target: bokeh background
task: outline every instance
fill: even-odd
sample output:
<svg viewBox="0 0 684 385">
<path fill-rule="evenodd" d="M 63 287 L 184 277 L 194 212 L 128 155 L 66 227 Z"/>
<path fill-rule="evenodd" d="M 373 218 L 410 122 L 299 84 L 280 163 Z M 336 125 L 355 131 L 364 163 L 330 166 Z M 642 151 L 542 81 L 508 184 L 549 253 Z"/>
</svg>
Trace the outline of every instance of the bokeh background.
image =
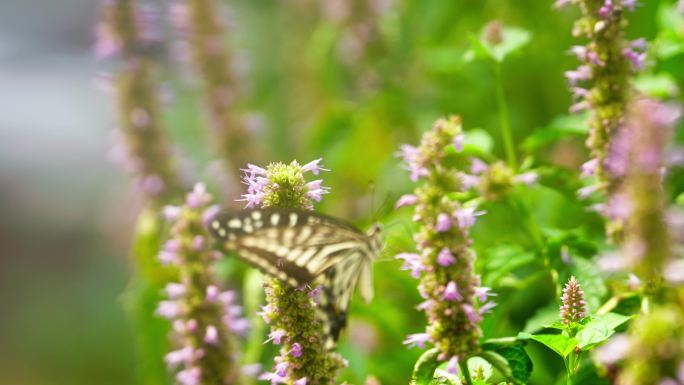
<svg viewBox="0 0 684 385">
<path fill-rule="evenodd" d="M 470 140 L 496 157 L 504 157 L 499 136 L 494 69 L 488 62 L 463 60 L 471 37 L 493 20 L 531 32 L 531 42 L 503 64 L 503 81 L 517 148 L 533 162 L 575 170 L 585 159 L 581 131 L 563 118 L 571 102 L 562 73 L 578 64 L 567 52 L 574 41 L 570 33 L 577 10 L 555 11 L 550 1 L 444 0 L 236 0 L 228 2 L 229 42 L 240 89 L 235 111 L 263 151 L 256 162 L 324 159 L 326 183 L 333 191 L 318 208 L 364 225 L 378 219 L 390 225 L 390 252 L 410 249 L 410 218 L 390 209 L 395 198 L 412 188 L 395 155 L 399 143 L 414 143 L 436 118 L 449 114 L 461 114 Z M 116 123 L 112 97 L 97 88 L 95 78 L 113 65 L 93 59 L 94 27 L 98 19 L 98 2 L 87 0 L 0 1 L 0 274 L 0 384 L 14 385 L 135 384 L 136 378 L 135 338 L 122 301 L 132 267 L 129 257 L 136 218 L 144 203 L 126 175 L 109 160 Z M 419 302 L 414 281 L 393 262 L 379 261 L 376 276 L 376 300 L 369 306 L 355 301 L 352 310 L 352 335 L 340 348 L 351 364 L 344 377 L 359 385 L 371 373 L 387 384 L 405 383 L 420 352 L 401 346 L 405 334 L 419 332 L 424 319 L 413 307 Z M 197 79 L 190 66 L 175 59 L 171 45 L 159 55 L 157 75 L 170 94 L 163 114 L 187 183 L 204 179 L 227 206 L 241 193 L 227 172 L 216 164 Z M 510 303 L 484 328 L 488 337 L 516 334 L 539 309 L 554 303 L 547 283 L 533 279 L 501 296 Z M 682 40 L 684 28 L 658 11 L 675 3 L 671 1 L 644 1 L 630 17 L 629 38 Z M 568 197 L 539 188 L 531 193 L 538 215 L 551 228 L 571 228 L 593 223 Z M 651 93 L 682 100 L 677 90 L 684 86 L 682 46 L 672 54 L 659 56 L 640 81 Z M 476 248 L 485 256 L 490 245 L 515 245 L 514 217 L 494 207 L 486 232 L 475 229 Z M 533 346 L 536 384 L 553 384 L 562 364 Z M 498 250 L 498 264 L 504 264 L 507 251 Z M 169 3 L 152 1 L 163 11 Z M 261 358 L 269 363 L 268 351 Z"/>
</svg>

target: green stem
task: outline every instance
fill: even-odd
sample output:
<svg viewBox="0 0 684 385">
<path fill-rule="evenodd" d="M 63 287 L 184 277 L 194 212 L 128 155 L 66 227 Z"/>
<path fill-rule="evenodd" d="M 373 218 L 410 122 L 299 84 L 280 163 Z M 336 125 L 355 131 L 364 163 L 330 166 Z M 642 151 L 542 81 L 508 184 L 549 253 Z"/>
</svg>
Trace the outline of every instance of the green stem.
<svg viewBox="0 0 684 385">
<path fill-rule="evenodd" d="M 574 365 L 573 360 L 573 356 L 571 352 L 571 356 L 570 354 L 567 359 L 564 359 L 564 361 L 566 369 L 567 378 L 566 385 L 573 385 L 573 381 L 572 379 L 573 375 L 572 366 Z"/>
<path fill-rule="evenodd" d="M 467 363 L 467 360 L 463 360 L 462 362 L 459 362 L 459 366 L 462 374 L 462 376 L 465 380 L 466 385 L 473 385 L 472 379 L 469 370 Z"/>
<path fill-rule="evenodd" d="M 504 92 L 501 65 L 500 63 L 495 63 L 497 103 L 499 111 L 500 127 L 502 138 L 504 145 L 508 166 L 513 169 L 516 169 L 517 165 L 517 161 L 513 141 L 513 139 L 508 112 L 508 107 Z"/>
</svg>

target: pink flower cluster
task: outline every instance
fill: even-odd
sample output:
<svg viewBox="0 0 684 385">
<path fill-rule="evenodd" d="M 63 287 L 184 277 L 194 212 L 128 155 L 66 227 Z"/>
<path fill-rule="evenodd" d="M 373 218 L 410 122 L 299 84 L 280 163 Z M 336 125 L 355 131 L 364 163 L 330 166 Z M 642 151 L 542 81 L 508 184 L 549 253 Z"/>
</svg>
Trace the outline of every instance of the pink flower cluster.
<svg viewBox="0 0 684 385">
<path fill-rule="evenodd" d="M 170 369 L 176 370 L 182 368 L 176 374 L 176 382 L 182 385 L 196 385 L 208 383 L 218 383 L 223 379 L 207 379 L 204 373 L 218 373 L 211 366 L 219 362 L 221 367 L 218 372 L 228 377 L 225 362 L 232 361 L 231 341 L 234 335 L 244 335 L 249 327 L 248 321 L 242 317 L 243 309 L 236 303 L 237 295 L 232 291 L 221 291 L 216 284 L 217 280 L 211 269 L 211 263 L 217 258 L 209 248 L 208 235 L 203 229 L 201 220 L 213 216 L 215 209 L 210 205 L 212 198 L 202 183 L 198 183 L 188 195 L 184 206 L 166 206 L 163 211 L 164 216 L 172 225 L 172 237 L 168 239 L 159 255 L 160 263 L 175 265 L 178 269 L 180 282 L 169 282 L 165 289 L 166 299 L 160 302 L 156 311 L 158 315 L 172 321 L 173 332 L 182 345 L 167 354 L 165 360 Z"/>
</svg>

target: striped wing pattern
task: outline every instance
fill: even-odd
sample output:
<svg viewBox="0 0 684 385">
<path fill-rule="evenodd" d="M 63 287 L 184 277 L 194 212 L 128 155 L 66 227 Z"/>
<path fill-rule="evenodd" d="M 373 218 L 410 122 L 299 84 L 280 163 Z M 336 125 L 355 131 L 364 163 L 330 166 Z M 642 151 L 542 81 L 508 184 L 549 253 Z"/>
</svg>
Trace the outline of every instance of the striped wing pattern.
<svg viewBox="0 0 684 385">
<path fill-rule="evenodd" d="M 269 208 L 221 212 L 210 221 L 209 229 L 213 236 L 221 241 L 225 251 L 233 251 L 248 263 L 269 275 L 279 279 L 293 287 L 322 284 L 322 290 L 318 303 L 325 331 L 331 338 L 327 345 L 334 345 L 346 323 L 346 314 L 353 290 L 358 281 L 364 299 L 369 300 L 372 295 L 371 283 L 360 279 L 370 280 L 371 263 L 380 252 L 382 241 L 379 234 L 365 234 L 346 222 L 311 211 Z"/>
</svg>

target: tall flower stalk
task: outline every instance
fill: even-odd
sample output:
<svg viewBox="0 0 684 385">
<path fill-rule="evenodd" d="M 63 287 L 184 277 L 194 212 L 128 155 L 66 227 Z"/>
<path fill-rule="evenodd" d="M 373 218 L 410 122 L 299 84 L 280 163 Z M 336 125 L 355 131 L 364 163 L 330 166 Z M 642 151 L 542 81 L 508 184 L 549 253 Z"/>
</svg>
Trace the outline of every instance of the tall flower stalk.
<svg viewBox="0 0 684 385">
<path fill-rule="evenodd" d="M 245 164 L 249 161 L 254 159 L 251 138 L 236 113 L 234 107 L 238 92 L 232 69 L 231 57 L 226 47 L 226 27 L 221 16 L 223 14 L 221 6 L 216 0 L 185 0 L 172 5 L 171 13 L 173 24 L 186 37 L 194 66 L 203 83 L 206 106 L 217 140 L 217 147 L 220 154 L 229 165 L 230 169 L 236 165 Z"/>
<path fill-rule="evenodd" d="M 268 277 L 265 286 L 267 304 L 263 308 L 260 314 L 271 327 L 268 341 L 280 347 L 280 355 L 276 357 L 273 371 L 262 374 L 259 378 L 275 384 L 282 383 L 292 385 L 333 384 L 338 371 L 346 366 L 346 361 L 338 354 L 328 350 L 325 345 L 327 337 L 317 316 L 316 302 L 320 287 L 303 287 L 295 288 L 277 279 Z M 320 165 L 321 158 L 301 166 L 296 160 L 289 164 L 273 163 L 264 168 L 249 164 L 242 179 L 248 186 L 248 191 L 241 200 L 245 202 L 247 207 L 270 207 L 295 208 L 311 210 L 315 201 L 320 201 L 329 189 L 321 184 L 322 180 L 307 181 L 304 176 L 308 171 L 317 176 L 324 169 Z"/>
<path fill-rule="evenodd" d="M 586 38 L 588 42 L 584 45 L 573 46 L 571 50 L 582 63 L 577 69 L 565 72 L 575 103 L 570 107 L 571 112 L 590 111 L 590 132 L 586 143 L 592 157 L 581 169 L 586 176 L 597 176 L 598 185 L 584 192 L 599 190 L 610 194 L 619 183 L 619 179 L 607 172 L 605 163 L 611 141 L 623 119 L 630 92 L 630 75 L 644 67 L 646 44 L 644 38 L 631 41 L 626 40 L 624 32 L 626 25 L 625 12 L 634 10 L 635 0 L 557 0 L 558 7 L 568 4 L 578 4 L 582 14 L 581 18 L 574 23 L 573 35 Z M 609 234 L 620 232 L 619 223 L 611 223 L 608 230 Z"/>
<path fill-rule="evenodd" d="M 472 383 L 467 371 L 467 358 L 479 352 L 480 324 L 483 314 L 496 305 L 487 298 L 492 295 L 488 288 L 480 287 L 480 280 L 473 270 L 475 255 L 470 246 L 469 230 L 475 223 L 476 217 L 485 213 L 451 198 L 449 193 L 463 191 L 470 187 L 466 181 L 473 178 L 453 167 L 448 158 L 458 153 L 462 148 L 463 135 L 460 118 L 453 116 L 448 119 L 439 119 L 431 130 L 425 133 L 419 146 L 402 145 L 402 151 L 404 160 L 413 182 L 424 181 L 413 194 L 402 196 L 396 206 L 415 205 L 413 219 L 422 226 L 415 236 L 418 253 L 404 253 L 396 256 L 404 261 L 402 269 L 410 270 L 413 277 L 420 278 L 419 291 L 425 301 L 417 307 L 427 313 L 429 321 L 425 333 L 411 334 L 404 343 L 413 346 L 424 347 L 426 342 L 432 342 L 439 351 L 439 361 L 448 361 L 447 370 L 455 374 L 461 368 L 467 383 Z"/>
<path fill-rule="evenodd" d="M 665 266 L 674 258 L 672 239 L 666 220 L 666 204 L 663 180 L 666 168 L 667 146 L 671 139 L 673 126 L 680 113 L 679 109 L 647 99 L 637 99 L 630 106 L 630 113 L 625 122 L 619 129 L 611 146 L 606 165 L 611 174 L 615 175 L 623 180 L 621 185 L 610 198 L 606 209 L 607 215 L 624 223 L 624 238 L 622 244 L 622 256 L 625 268 L 634 272 L 645 284 L 645 291 L 648 296 L 658 300 L 663 298 L 663 275 Z"/>
<path fill-rule="evenodd" d="M 601 349 L 599 356 L 604 363 L 613 364 L 621 359 L 617 385 L 672 385 L 684 383 L 684 335 L 681 331 L 684 326 L 681 300 L 664 278 L 672 267 L 668 265 L 674 261 L 676 245 L 666 218 L 666 202 L 663 179 L 666 174 L 667 145 L 670 141 L 673 127 L 681 112 L 679 108 L 647 99 L 637 99 L 630 104 L 630 112 L 613 141 L 607 161 L 609 170 L 623 179 L 623 183 L 610 199 L 606 211 L 624 222 L 624 238 L 621 245 L 622 268 L 636 274 L 643 285 L 644 300 L 642 304 L 642 312 L 630 327 L 628 334 L 618 336 Z"/>
<path fill-rule="evenodd" d="M 155 24 L 158 18 L 155 10 L 143 7 L 134 0 L 111 0 L 106 2 L 102 9 L 102 20 L 97 27 L 97 40 L 94 53 L 101 59 L 118 59 L 120 68 L 114 77 L 121 135 L 121 142 L 116 149 L 115 158 L 136 176 L 136 184 L 145 195 L 159 206 L 179 194 L 181 190 L 180 178 L 171 158 L 169 144 L 160 114 L 158 88 L 153 79 L 151 53 L 153 48 L 160 43 L 161 36 L 159 26 Z"/>
<path fill-rule="evenodd" d="M 172 224 L 171 234 L 159 256 L 161 263 L 175 266 L 178 271 L 179 282 L 168 283 L 165 290 L 167 298 L 158 304 L 157 313 L 173 322 L 173 333 L 177 348 L 166 355 L 165 360 L 170 368 L 176 370 L 176 382 L 181 385 L 221 385 L 237 383 L 239 372 L 237 364 L 236 336 L 247 332 L 248 322 L 242 318 L 242 309 L 236 302 L 236 293 L 232 291 L 222 291 L 212 267 L 216 257 L 210 246 L 209 236 L 203 224 L 216 212 L 216 208 L 210 205 L 212 198 L 206 191 L 203 184 L 197 184 L 187 196 L 185 205 L 179 207 L 167 206 L 164 210 L 166 217 Z"/>
</svg>

